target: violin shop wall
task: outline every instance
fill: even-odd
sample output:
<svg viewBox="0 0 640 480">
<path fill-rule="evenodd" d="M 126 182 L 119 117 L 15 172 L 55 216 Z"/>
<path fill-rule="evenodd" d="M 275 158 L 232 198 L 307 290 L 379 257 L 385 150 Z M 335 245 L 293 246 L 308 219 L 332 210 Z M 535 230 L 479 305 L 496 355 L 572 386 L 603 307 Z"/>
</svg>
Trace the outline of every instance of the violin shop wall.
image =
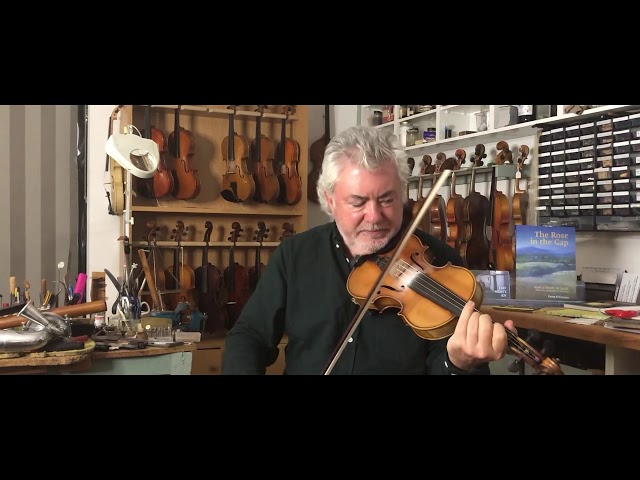
<svg viewBox="0 0 640 480">
<path fill-rule="evenodd" d="M 58 289 L 53 280 L 62 280 L 67 273 L 73 282 L 78 272 L 79 191 L 78 170 L 80 155 L 78 140 L 78 105 L 0 105 L 0 166 L 3 172 L 0 177 L 0 228 L 4 234 L 0 236 L 0 291 L 3 303 L 9 303 L 9 277 L 15 277 L 17 287 L 23 292 L 25 280 L 30 284 L 29 294 L 32 299 L 39 301 L 40 279 L 47 279 L 47 286 L 54 294 Z M 58 262 L 64 262 L 64 267 L 58 270 Z"/>
<path fill-rule="evenodd" d="M 640 256 L 633 254 L 640 243 L 640 232 L 609 231 L 587 232 L 577 231 L 576 236 L 576 268 L 579 275 L 585 267 L 624 269 L 634 273 L 640 272 Z M 507 141 L 510 149 L 514 154 L 514 162 L 518 154 L 519 147 L 524 144 L 530 147 L 530 154 L 524 165 L 529 165 L 527 186 L 522 180 L 519 188 L 526 189 L 529 195 L 528 224 L 534 224 L 536 220 L 532 205 L 536 206 L 538 187 L 537 178 L 538 164 L 537 139 L 533 135 L 513 137 L 506 132 L 503 140 Z M 359 118 L 357 105 L 333 106 L 335 114 L 334 124 L 341 129 L 336 129 L 332 134 L 359 123 L 365 123 L 366 119 Z M 496 187 L 512 199 L 514 190 L 514 180 L 499 180 Z M 476 190 L 489 198 L 491 184 L 489 180 L 476 179 Z M 486 152 L 485 165 L 495 158 L 497 140 L 486 143 Z M 468 180 L 456 180 L 456 193 L 466 196 L 469 191 Z M 474 147 L 466 147 L 466 163 L 460 167 L 471 168 L 470 160 L 474 153 Z M 320 216 L 311 215 L 311 209 L 316 207 L 310 203 L 309 227 L 313 226 L 312 219 L 318 219 L 318 224 L 326 220 Z M 444 187 L 438 193 L 444 197 L 445 203 L 449 198 L 449 187 Z M 447 158 L 454 156 L 455 150 L 443 148 L 442 152 L 446 154 Z M 415 184 L 410 188 L 409 196 L 415 200 L 417 192 Z M 416 163 L 413 174 L 418 176 L 420 155 L 415 157 Z M 425 196 L 430 192 L 426 181 L 422 192 Z M 315 138 L 310 134 L 310 142 Z"/>
<path fill-rule="evenodd" d="M 210 253 L 210 262 L 226 266 L 230 242 L 225 242 L 229 236 L 228 228 L 233 220 L 241 221 L 243 230 L 239 243 L 251 241 L 255 231 L 254 220 L 261 220 L 263 214 L 270 219 L 267 223 L 270 229 L 267 248 L 263 253 L 265 262 L 282 234 L 280 226 L 289 221 L 295 224 L 295 232 L 307 229 L 307 197 L 306 188 L 308 148 L 308 138 L 318 134 L 309 130 L 307 118 L 308 106 L 297 106 L 293 119 L 287 121 L 287 131 L 300 145 L 299 173 L 302 179 L 302 200 L 296 205 L 267 205 L 250 202 L 243 204 L 228 203 L 213 194 L 214 188 L 208 183 L 213 175 L 219 186 L 223 166 L 220 148 L 222 140 L 228 133 L 228 115 L 219 112 L 211 114 L 183 107 L 180 116 L 181 126 L 193 131 L 195 148 L 194 165 L 202 182 L 202 192 L 194 201 L 159 199 L 158 205 L 139 197 L 134 199 L 133 220 L 130 231 L 131 238 L 136 254 L 148 220 L 157 220 L 162 234 L 158 241 L 168 243 L 171 230 L 178 219 L 184 219 L 185 225 L 190 227 L 185 243 L 202 242 L 203 225 L 207 219 L 214 223 L 213 248 Z M 90 137 L 89 159 L 91 168 L 89 190 L 90 215 L 87 261 L 89 275 L 94 271 L 101 272 L 106 268 L 117 275 L 122 275 L 123 267 L 122 243 L 117 240 L 124 232 L 124 215 L 109 215 L 105 186 L 110 180 L 104 170 L 105 158 L 104 146 L 109 132 L 109 119 L 116 105 L 91 105 L 89 111 Z M 154 107 L 151 118 L 153 124 L 170 134 L 174 126 L 174 110 L 163 107 Z M 249 115 L 239 115 L 235 130 L 250 140 L 254 138 L 255 122 Z M 277 141 L 280 137 L 280 119 L 271 117 L 262 124 L 262 133 Z M 236 253 L 236 260 L 247 267 L 252 265 L 255 249 L 241 247 Z M 195 267 L 201 260 L 201 247 L 191 248 L 185 248 L 185 262 Z M 110 281 L 106 284 L 107 304 L 111 304 L 118 295 Z M 133 123 L 142 127 L 142 109 L 134 106 Z M 120 115 L 113 125 L 113 131 L 122 131 L 124 118 Z M 268 112 L 281 113 L 282 107 L 270 106 Z M 251 110 L 251 106 L 239 106 L 237 110 Z M 321 117 L 319 125 L 321 136 L 323 121 Z M 206 158 L 212 159 L 212 163 L 206 165 Z M 218 111 L 225 106 L 215 106 Z M 324 107 L 319 105 L 321 113 Z M 162 211 L 164 206 L 168 213 Z"/>
<path fill-rule="evenodd" d="M 108 269 L 113 272 L 121 272 L 121 249 L 117 238 L 121 235 L 122 227 L 121 217 L 108 214 L 105 192 L 104 150 L 109 124 L 109 116 L 116 105 L 89 105 L 88 135 L 87 238 L 87 273 Z M 578 273 L 584 266 L 625 268 L 630 271 L 640 271 L 640 259 L 630 254 L 640 239 L 640 233 L 612 232 L 581 233 L 577 234 L 578 247 L 577 258 Z M 332 135 L 358 123 L 358 105 L 330 105 L 330 130 Z M 324 105 L 308 105 L 308 140 L 310 145 L 324 134 Z M 326 222 L 329 218 L 316 203 L 308 201 L 308 228 Z M 533 146 L 533 137 L 515 138 L 505 138 L 514 153 L 523 142 Z M 530 197 L 530 205 L 535 203 L 536 189 L 535 174 L 527 186 Z M 10 201 L 9 182 L 4 177 L 0 195 L 4 195 L 5 202 Z M 530 171 L 535 172 L 537 163 L 537 150 L 531 147 L 530 160 Z M 485 196 L 489 193 L 490 183 L 477 183 L 477 190 Z M 107 299 L 115 299 L 117 295 L 112 285 L 107 281 Z M 487 144 L 487 154 L 489 161 L 495 154 L 495 144 Z M 2 225 L 9 226 L 9 210 L 3 210 Z M 457 187 L 458 193 L 466 196 L 468 185 L 462 184 Z M 500 181 L 497 186 L 504 192 L 510 191 L 506 181 Z M 462 168 L 468 168 L 473 149 L 467 148 L 467 162 Z M 12 157 L 6 142 L 2 142 L 6 158 Z M 6 236 L 1 241 L 0 246 L 7 246 L 8 240 Z M 607 255 L 602 255 L 602 245 L 607 245 Z M 416 189 L 410 189 L 410 196 L 415 199 Z M 443 188 L 441 195 L 448 199 L 448 192 Z M 454 155 L 454 151 L 444 150 L 447 156 Z M 53 263 L 54 274 L 59 255 Z M 40 180 L 41 187 L 48 183 L 44 180 Z M 64 232 L 64 228 L 58 228 L 58 232 Z M 425 185 L 425 195 L 429 191 Z"/>
</svg>

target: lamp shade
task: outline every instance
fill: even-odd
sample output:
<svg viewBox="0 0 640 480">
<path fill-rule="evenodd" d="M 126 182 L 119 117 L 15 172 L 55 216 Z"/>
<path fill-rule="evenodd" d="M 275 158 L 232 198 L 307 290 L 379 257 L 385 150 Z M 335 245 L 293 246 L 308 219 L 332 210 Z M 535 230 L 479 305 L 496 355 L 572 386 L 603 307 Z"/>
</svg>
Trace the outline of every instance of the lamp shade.
<svg viewBox="0 0 640 480">
<path fill-rule="evenodd" d="M 131 133 L 119 134 L 121 133 L 115 133 L 108 138 L 105 147 L 106 153 L 124 168 L 135 176 L 141 178 L 151 178 L 154 174 L 157 168 L 159 161 L 159 151 L 156 142 L 151 139 L 146 139 L 135 134 Z"/>
</svg>

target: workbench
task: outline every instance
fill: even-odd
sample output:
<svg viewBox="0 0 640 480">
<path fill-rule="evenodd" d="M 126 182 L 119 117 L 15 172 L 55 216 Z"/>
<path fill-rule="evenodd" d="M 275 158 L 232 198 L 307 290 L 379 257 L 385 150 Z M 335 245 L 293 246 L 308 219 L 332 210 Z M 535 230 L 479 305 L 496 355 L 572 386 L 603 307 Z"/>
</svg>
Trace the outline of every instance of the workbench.
<svg viewBox="0 0 640 480">
<path fill-rule="evenodd" d="M 59 375 L 191 375 L 192 355 L 197 348 L 196 344 L 184 344 L 171 347 L 148 347 L 141 349 L 122 349 L 105 352 L 91 351 L 87 353 L 80 351 L 66 355 L 43 357 L 37 357 L 32 354 L 16 358 L 0 359 L 0 374 L 36 374 Z"/>
<path fill-rule="evenodd" d="M 493 320 L 502 323 L 509 319 L 513 321 L 516 328 L 537 330 L 537 331 L 583 341 L 604 345 L 605 349 L 604 370 L 605 375 L 619 375 L 640 374 L 640 334 L 610 329 L 599 325 L 585 325 L 566 323 L 567 317 L 552 316 L 536 311 L 530 313 L 526 312 L 497 310 L 491 305 L 485 305 L 480 308 L 481 312 L 489 314 Z"/>
</svg>

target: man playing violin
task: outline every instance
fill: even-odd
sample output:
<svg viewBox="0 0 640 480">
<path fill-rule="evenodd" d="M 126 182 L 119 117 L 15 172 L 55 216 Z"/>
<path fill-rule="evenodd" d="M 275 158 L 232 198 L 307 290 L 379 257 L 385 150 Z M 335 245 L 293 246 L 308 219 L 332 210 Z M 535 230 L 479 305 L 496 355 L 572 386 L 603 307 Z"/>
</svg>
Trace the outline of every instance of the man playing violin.
<svg viewBox="0 0 640 480">
<path fill-rule="evenodd" d="M 392 249 L 401 241 L 404 228 L 410 221 L 403 213 L 409 172 L 405 154 L 396 137 L 380 129 L 356 126 L 335 135 L 326 148 L 317 188 L 320 206 L 334 221 L 286 238 L 274 251 L 255 291 L 246 304 L 238 320 L 227 336 L 223 360 L 223 374 L 262 374 L 278 357 L 278 344 L 286 332 L 288 339 L 285 362 L 285 374 L 321 374 L 359 309 L 346 287 L 350 272 L 367 256 Z M 398 309 L 368 310 L 338 357 L 331 374 L 490 374 L 489 362 L 501 359 L 507 351 L 507 328 L 515 332 L 512 322 L 494 323 L 489 315 L 478 313 L 470 300 L 462 309 L 453 333 L 441 339 L 425 339 L 417 335 L 398 314 Z M 456 250 L 426 232 L 415 230 L 415 234 L 431 253 L 433 266 L 464 265 Z"/>
</svg>

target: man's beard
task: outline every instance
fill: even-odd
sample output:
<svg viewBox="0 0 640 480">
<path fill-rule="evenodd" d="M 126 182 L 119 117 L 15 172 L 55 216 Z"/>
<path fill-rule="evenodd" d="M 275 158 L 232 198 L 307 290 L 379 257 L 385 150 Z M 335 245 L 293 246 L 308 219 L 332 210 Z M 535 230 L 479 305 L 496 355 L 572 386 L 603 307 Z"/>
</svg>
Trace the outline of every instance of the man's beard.
<svg viewBox="0 0 640 480">
<path fill-rule="evenodd" d="M 353 255 L 369 255 L 377 252 L 386 246 L 394 235 L 390 230 L 383 238 L 366 240 L 366 237 L 362 236 L 357 233 L 348 247 Z M 369 229 L 374 231 L 377 229 Z M 367 229 L 361 229 L 362 231 Z"/>
</svg>

